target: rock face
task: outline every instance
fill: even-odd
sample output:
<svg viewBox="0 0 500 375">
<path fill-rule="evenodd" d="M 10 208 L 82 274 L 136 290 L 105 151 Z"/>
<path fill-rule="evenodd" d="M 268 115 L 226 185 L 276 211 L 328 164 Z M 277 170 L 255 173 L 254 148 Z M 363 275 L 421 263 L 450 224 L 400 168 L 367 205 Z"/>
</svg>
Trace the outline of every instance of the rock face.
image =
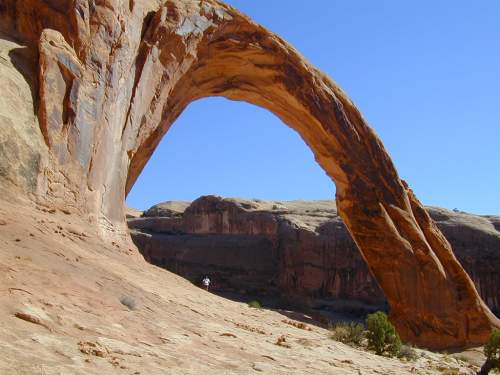
<svg viewBox="0 0 500 375">
<path fill-rule="evenodd" d="M 251 294 L 285 294 L 290 297 L 307 297 L 312 305 L 327 305 L 330 300 L 341 309 L 361 307 L 374 310 L 385 306 L 385 298 L 337 213 L 334 201 L 299 201 L 279 202 L 232 199 L 225 199 L 213 196 L 205 196 L 198 199 L 190 205 L 186 202 L 168 202 L 154 206 L 141 217 L 128 220 L 133 240 L 148 261 L 177 273 L 196 283 L 206 271 L 212 275 L 218 289 L 241 291 Z M 431 207 L 426 209 L 450 242 L 459 261 L 472 278 L 483 299 L 492 310 L 500 314 L 500 273 L 500 232 L 498 226 L 499 217 L 485 217 Z"/>
<path fill-rule="evenodd" d="M 36 191 L 40 172 L 43 164 L 48 159 L 48 149 L 44 142 L 33 108 L 37 99 L 35 90 L 36 84 L 36 65 L 37 53 L 21 45 L 13 39 L 4 37 L 0 33 L 0 85 L 2 92 L 0 99 L 0 191 L 4 195 L 13 195 L 14 190 L 19 189 L 24 193 L 31 193 Z"/>
<path fill-rule="evenodd" d="M 2 109 L 2 154 L 12 154 L 17 167 L 10 170 L 2 160 L 2 190 L 19 190 L 21 196 L 53 208 L 59 208 L 85 216 L 107 238 L 125 233 L 124 198 L 162 137 L 186 106 L 194 100 L 209 96 L 223 96 L 229 99 L 246 101 L 270 110 L 299 133 L 314 153 L 317 161 L 336 184 L 336 200 L 339 213 L 391 305 L 391 318 L 404 339 L 424 346 L 441 348 L 476 344 L 486 341 L 493 326 L 500 325 L 480 298 L 472 282 L 454 256 L 451 247 L 407 185 L 399 177 L 391 160 L 379 139 L 347 96 L 331 79 L 313 67 L 289 44 L 229 6 L 215 0 L 121 1 L 48 0 L 36 1 L 3 0 L 0 6 L 0 31 L 38 59 L 35 64 L 36 76 L 25 80 L 34 97 L 32 113 L 36 110 L 39 124 L 6 126 L 8 107 Z M 27 129 L 31 129 L 34 143 L 44 142 L 31 149 L 25 142 Z M 15 178 L 18 170 L 27 178 Z"/>
</svg>

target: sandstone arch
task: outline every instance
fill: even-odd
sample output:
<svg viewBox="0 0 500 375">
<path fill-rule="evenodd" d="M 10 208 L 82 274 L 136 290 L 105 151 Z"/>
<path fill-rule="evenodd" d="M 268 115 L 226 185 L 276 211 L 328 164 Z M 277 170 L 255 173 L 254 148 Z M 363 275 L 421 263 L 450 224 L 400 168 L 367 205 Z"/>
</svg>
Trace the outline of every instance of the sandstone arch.
<svg viewBox="0 0 500 375">
<path fill-rule="evenodd" d="M 302 56 L 284 41 L 231 8 L 214 0 L 196 1 L 120 1 L 116 0 L 19 2 L 7 0 L 2 15 L 3 23 L 25 40 L 39 46 L 39 123 L 49 154 L 40 164 L 39 181 L 35 193 L 52 206 L 63 206 L 87 214 L 97 223 L 112 230 L 123 222 L 123 199 L 162 137 L 181 112 L 191 101 L 207 96 L 219 95 L 234 100 L 242 100 L 269 109 L 300 134 L 313 151 L 317 161 L 336 183 L 338 209 L 374 275 L 383 289 L 391 306 L 391 316 L 405 340 L 436 349 L 484 343 L 492 327 L 500 324 L 481 300 L 470 279 L 454 257 L 449 245 L 407 185 L 400 179 L 383 145 L 353 104 L 334 82 L 306 62 Z"/>
</svg>

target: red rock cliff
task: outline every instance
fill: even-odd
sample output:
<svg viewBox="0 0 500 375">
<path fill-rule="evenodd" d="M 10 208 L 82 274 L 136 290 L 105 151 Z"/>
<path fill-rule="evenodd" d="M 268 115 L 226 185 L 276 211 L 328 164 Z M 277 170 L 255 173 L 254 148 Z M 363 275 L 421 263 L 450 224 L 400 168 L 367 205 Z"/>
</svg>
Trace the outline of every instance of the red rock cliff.
<svg viewBox="0 0 500 375">
<path fill-rule="evenodd" d="M 141 218 L 129 219 L 132 237 L 143 254 L 149 261 L 186 277 L 195 282 L 207 271 L 214 275 L 219 288 L 234 290 L 243 290 L 250 293 L 308 297 L 313 305 L 329 304 L 334 307 L 338 301 L 341 309 L 347 304 L 353 307 L 362 304 L 367 308 L 375 309 L 385 305 L 385 298 L 337 213 L 334 201 L 301 201 L 279 202 L 233 199 L 205 196 L 193 202 L 170 202 L 154 206 Z M 498 226 L 499 217 L 484 217 L 427 206 L 428 211 L 453 246 L 455 254 L 471 277 L 482 296 L 492 310 L 500 312 L 500 273 L 500 232 Z"/>
</svg>

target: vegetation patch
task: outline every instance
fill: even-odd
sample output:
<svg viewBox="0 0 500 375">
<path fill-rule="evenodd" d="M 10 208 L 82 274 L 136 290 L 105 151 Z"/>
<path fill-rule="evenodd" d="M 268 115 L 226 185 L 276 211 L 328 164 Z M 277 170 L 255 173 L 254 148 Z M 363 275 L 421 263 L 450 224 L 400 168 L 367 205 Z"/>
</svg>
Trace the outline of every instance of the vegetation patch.
<svg viewBox="0 0 500 375">
<path fill-rule="evenodd" d="M 330 338 L 337 341 L 353 346 L 360 346 L 365 336 L 365 332 L 364 327 L 362 324 L 351 322 L 339 322 L 334 325 L 330 326 Z"/>
<path fill-rule="evenodd" d="M 398 354 L 398 358 L 407 360 L 408 361 L 416 361 L 419 357 L 419 356 L 416 350 L 411 346 L 404 344 L 403 344 Z"/>
<path fill-rule="evenodd" d="M 489 341 L 485 344 L 484 349 L 484 353 L 486 357 L 486 360 L 478 374 L 481 375 L 486 375 L 492 373 L 500 373 L 500 329 L 494 329 L 490 337 Z"/>
<path fill-rule="evenodd" d="M 248 302 L 248 306 L 254 308 L 258 308 L 258 309 L 262 308 L 262 306 L 260 302 L 256 300 L 251 300 L 253 301 Z"/>
<path fill-rule="evenodd" d="M 379 311 L 368 315 L 366 321 L 368 345 L 368 349 L 373 350 L 376 354 L 380 355 L 397 356 L 401 349 L 402 344 L 400 338 L 391 322 L 389 321 L 387 315 L 383 312 Z"/>
<path fill-rule="evenodd" d="M 332 339 L 354 347 L 363 348 L 374 352 L 377 354 L 392 357 L 396 357 L 402 360 L 411 361 L 416 361 L 419 357 L 418 352 L 412 347 L 408 345 L 403 345 L 399 336 L 396 330 L 384 312 L 379 311 L 368 315 L 365 322 L 365 327 L 363 324 L 352 322 L 339 322 L 329 325 L 330 337 Z"/>
</svg>

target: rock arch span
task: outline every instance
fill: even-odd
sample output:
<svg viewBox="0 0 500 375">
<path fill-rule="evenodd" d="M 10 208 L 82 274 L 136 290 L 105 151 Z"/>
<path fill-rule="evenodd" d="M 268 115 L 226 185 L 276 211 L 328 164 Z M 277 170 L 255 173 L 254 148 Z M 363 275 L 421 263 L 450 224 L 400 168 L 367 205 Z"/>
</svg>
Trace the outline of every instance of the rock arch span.
<svg viewBox="0 0 500 375">
<path fill-rule="evenodd" d="M 481 300 L 472 282 L 452 253 L 450 246 L 407 185 L 401 181 L 391 160 L 379 139 L 350 100 L 332 80 L 306 62 L 300 54 L 284 41 L 230 7 L 214 0 L 191 1 L 171 0 L 166 1 L 72 0 L 17 1 L 6 0 L 1 15 L 4 26 L 28 43 L 37 44 L 39 52 L 39 96 L 38 117 L 47 152 L 39 164 L 37 186 L 30 191 L 52 206 L 62 206 L 87 214 L 97 224 L 111 231 L 123 224 L 123 201 L 157 144 L 178 116 L 191 101 L 208 96 L 221 96 L 234 100 L 242 100 L 269 109 L 299 133 L 312 150 L 317 161 L 337 185 L 336 199 L 339 212 L 390 303 L 392 319 L 405 341 L 432 348 L 449 348 L 484 343 L 493 327 L 500 324 Z"/>
</svg>

